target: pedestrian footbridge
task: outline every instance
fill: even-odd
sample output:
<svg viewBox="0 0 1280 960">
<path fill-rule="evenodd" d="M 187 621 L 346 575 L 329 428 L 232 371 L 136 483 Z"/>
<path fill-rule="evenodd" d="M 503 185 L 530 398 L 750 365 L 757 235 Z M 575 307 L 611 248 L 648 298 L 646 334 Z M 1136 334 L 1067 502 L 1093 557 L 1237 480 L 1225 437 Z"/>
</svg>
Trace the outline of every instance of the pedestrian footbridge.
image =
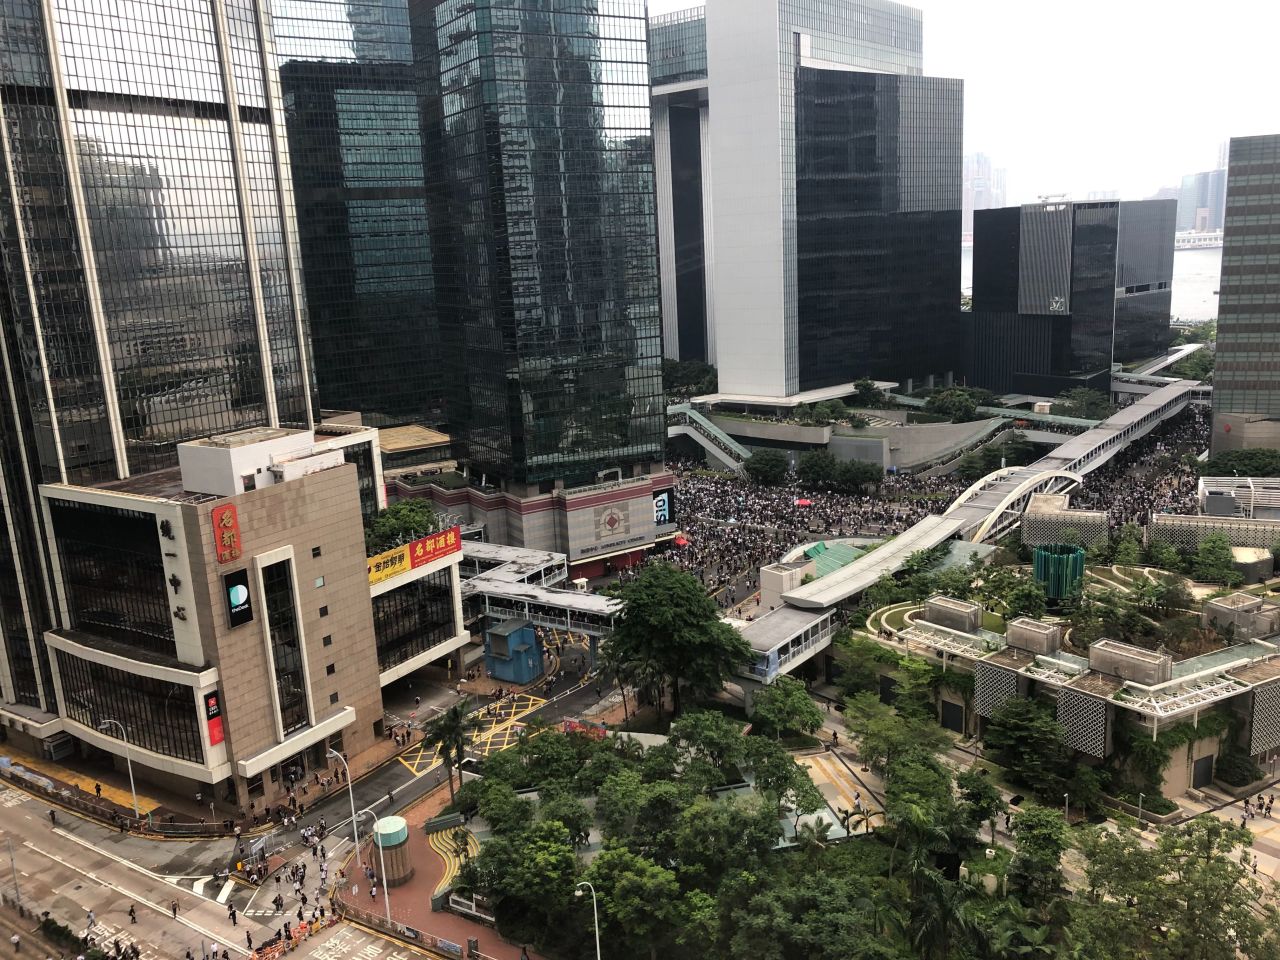
<svg viewBox="0 0 1280 960">
<path fill-rule="evenodd" d="M 1033 465 L 1000 469 L 979 480 L 957 498 L 943 515 L 929 515 L 901 534 L 839 570 L 781 595 L 785 605 L 751 623 L 743 631 L 758 659 L 744 676 L 763 683 L 785 672 L 829 646 L 832 631 L 832 610 L 854 602 L 876 581 L 901 569 L 911 554 L 936 547 L 950 540 L 994 543 L 1019 524 L 1029 500 L 1034 494 L 1063 492 L 1078 486 L 1088 474 L 1104 465 L 1120 451 L 1187 407 L 1195 398 L 1200 385 L 1193 381 L 1174 381 L 1120 411 L 1088 431 L 1071 438 Z"/>
<path fill-rule="evenodd" d="M 687 436 L 699 444 L 715 460 L 734 471 L 740 470 L 751 454 L 748 450 L 687 403 L 667 406 L 668 437 Z"/>
</svg>

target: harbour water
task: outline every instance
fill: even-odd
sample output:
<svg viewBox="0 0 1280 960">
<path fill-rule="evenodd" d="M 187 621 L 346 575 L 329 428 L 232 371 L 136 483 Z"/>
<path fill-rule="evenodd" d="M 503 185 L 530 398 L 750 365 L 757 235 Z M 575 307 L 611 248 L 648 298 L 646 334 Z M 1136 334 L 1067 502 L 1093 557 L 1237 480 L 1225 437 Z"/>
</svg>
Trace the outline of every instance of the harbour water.
<svg viewBox="0 0 1280 960">
<path fill-rule="evenodd" d="M 1172 314 L 1174 318 L 1193 320 L 1209 320 L 1217 317 L 1218 298 L 1216 292 L 1218 288 L 1222 253 L 1222 248 L 1179 250 L 1174 255 Z M 967 291 L 972 287 L 972 247 L 965 245 L 962 249 L 962 288 Z"/>
</svg>

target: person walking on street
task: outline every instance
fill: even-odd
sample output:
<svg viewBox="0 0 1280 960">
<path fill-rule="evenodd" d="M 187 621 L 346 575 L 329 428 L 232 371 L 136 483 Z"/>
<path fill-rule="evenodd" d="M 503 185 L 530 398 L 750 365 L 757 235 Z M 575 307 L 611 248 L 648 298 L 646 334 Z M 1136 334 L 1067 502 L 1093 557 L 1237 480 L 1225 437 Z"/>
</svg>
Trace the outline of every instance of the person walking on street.
<svg viewBox="0 0 1280 960">
<path fill-rule="evenodd" d="M 135 906 L 131 904 L 128 911 L 128 915 L 130 919 L 131 924 L 137 924 L 137 919 Z"/>
<path fill-rule="evenodd" d="M 179 907 L 177 899 L 172 899 L 170 906 L 173 919 L 177 919 Z"/>
<path fill-rule="evenodd" d="M 96 782 L 94 786 L 96 798 L 100 800 L 102 793 L 102 787 L 100 782 Z"/>
<path fill-rule="evenodd" d="M 56 826 L 56 811 L 51 807 L 48 811 L 48 815 L 50 822 L 52 826 Z"/>
<path fill-rule="evenodd" d="M 10 940 L 16 953 L 20 952 L 21 939 L 18 933 L 14 933 L 10 938 Z"/>
<path fill-rule="evenodd" d="M 251 951 L 253 950 L 253 944 L 251 932 L 246 931 L 246 941 L 247 949 Z"/>
</svg>

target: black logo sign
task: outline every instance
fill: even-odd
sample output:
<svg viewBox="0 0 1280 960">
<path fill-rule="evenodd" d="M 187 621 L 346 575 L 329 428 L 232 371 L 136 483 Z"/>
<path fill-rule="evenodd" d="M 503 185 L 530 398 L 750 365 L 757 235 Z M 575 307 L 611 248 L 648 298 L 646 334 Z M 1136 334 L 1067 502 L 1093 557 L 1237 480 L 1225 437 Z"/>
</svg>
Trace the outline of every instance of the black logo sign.
<svg viewBox="0 0 1280 960">
<path fill-rule="evenodd" d="M 250 596 L 248 570 L 242 569 L 223 576 L 224 590 L 227 604 L 229 625 L 234 628 L 253 621 L 253 614 Z"/>
<path fill-rule="evenodd" d="M 654 522 L 657 527 L 676 523 L 674 495 L 674 488 L 664 488 L 653 491 L 652 497 L 653 501 Z"/>
</svg>

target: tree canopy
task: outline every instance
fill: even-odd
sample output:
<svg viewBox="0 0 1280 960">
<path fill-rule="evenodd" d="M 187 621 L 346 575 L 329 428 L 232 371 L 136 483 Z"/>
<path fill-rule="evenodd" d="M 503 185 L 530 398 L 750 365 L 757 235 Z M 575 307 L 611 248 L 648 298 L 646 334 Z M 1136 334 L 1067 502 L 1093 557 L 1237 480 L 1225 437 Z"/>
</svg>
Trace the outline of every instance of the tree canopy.
<svg viewBox="0 0 1280 960">
<path fill-rule="evenodd" d="M 1213 456 L 1198 466 L 1201 476 L 1222 477 L 1280 477 L 1280 450 L 1269 448 L 1255 448 L 1222 452 Z"/>
<path fill-rule="evenodd" d="M 718 609 L 697 578 L 666 563 L 648 564 L 621 588 L 622 610 L 613 632 L 605 642 L 606 656 L 632 685 L 653 691 L 660 708 L 668 685 L 673 695 L 675 710 L 679 712 L 684 690 L 696 697 L 709 696 L 721 690 L 726 680 L 751 660 L 752 650 L 737 630 L 720 620 Z"/>
<path fill-rule="evenodd" d="M 745 462 L 743 468 L 748 478 L 758 485 L 767 486 L 778 486 L 786 481 L 789 471 L 789 466 L 786 456 L 780 451 L 768 449 L 754 451 Z"/>
<path fill-rule="evenodd" d="M 372 520 L 366 530 L 366 555 L 371 557 L 390 549 L 413 541 L 435 531 L 438 525 L 438 514 L 430 500 L 415 497 L 398 501 L 378 513 Z"/>
</svg>

